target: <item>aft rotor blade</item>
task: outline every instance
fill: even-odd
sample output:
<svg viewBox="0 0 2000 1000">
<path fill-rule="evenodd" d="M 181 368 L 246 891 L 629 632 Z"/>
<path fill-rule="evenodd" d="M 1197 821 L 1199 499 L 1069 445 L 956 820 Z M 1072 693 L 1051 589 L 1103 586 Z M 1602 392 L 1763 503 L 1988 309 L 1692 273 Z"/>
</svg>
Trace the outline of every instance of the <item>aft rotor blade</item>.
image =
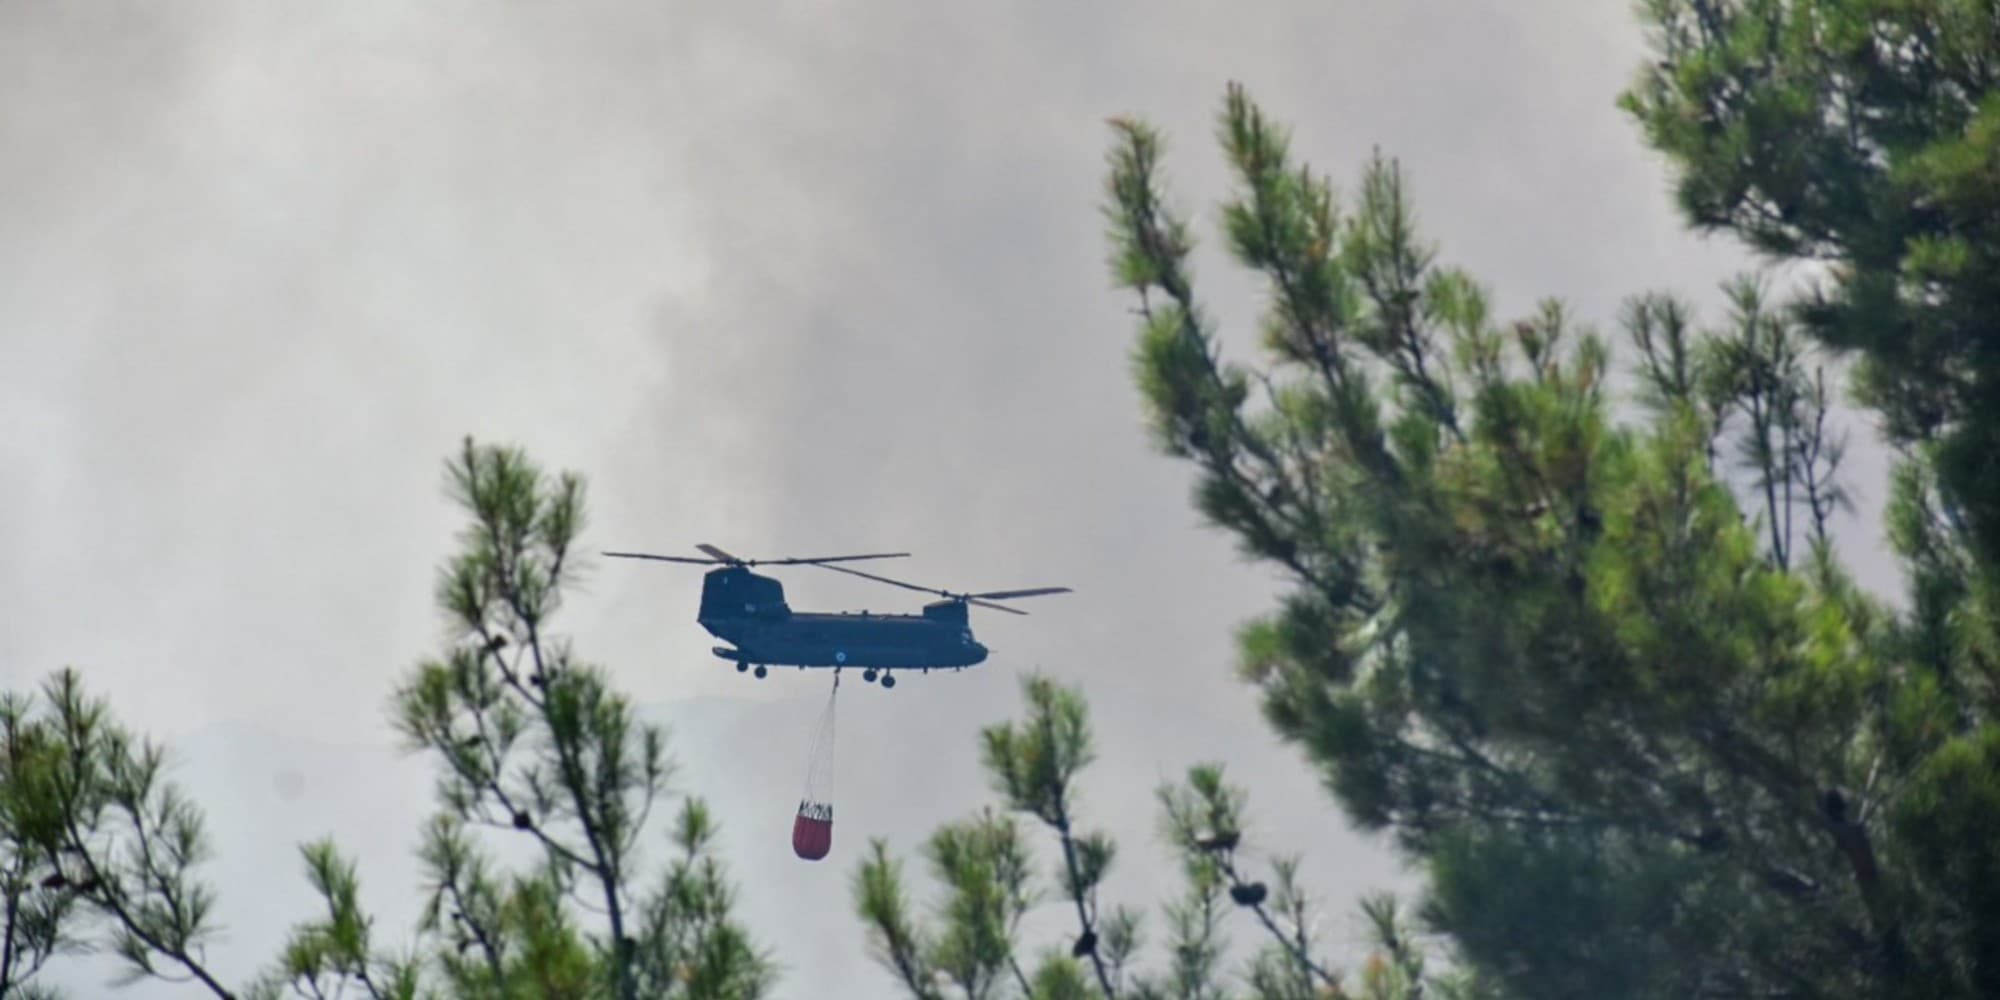
<svg viewBox="0 0 2000 1000">
<path fill-rule="evenodd" d="M 995 591 L 964 595 L 958 595 L 970 603 L 983 607 L 1004 611 L 1025 616 L 1027 612 L 991 602 L 994 599 L 1003 599 L 1047 595 L 1073 592 L 1069 587 L 1044 587 L 1001 591 Z"/>
<path fill-rule="evenodd" d="M 702 542 L 695 547 L 704 552 L 716 560 L 723 562 L 740 564 L 742 560 L 712 545 Z"/>
<path fill-rule="evenodd" d="M 1004 599 L 1073 592 L 1071 588 L 1065 587 L 1046 587 L 1040 588 L 985 592 L 967 595 L 972 598 Z"/>
<path fill-rule="evenodd" d="M 602 555 L 610 557 L 641 559 L 705 565 L 715 564 L 719 560 L 711 559 L 629 552 L 603 552 Z"/>
<path fill-rule="evenodd" d="M 1026 616 L 1028 612 L 1006 606 L 975 598 L 968 598 L 968 603 L 983 607 L 1019 615 Z"/>
<path fill-rule="evenodd" d="M 1026 615 L 1027 612 L 995 603 L 984 598 L 1001 598 L 1070 592 L 1070 588 L 1062 587 L 993 592 L 978 594 L 961 594 L 937 588 L 926 587 L 844 567 L 828 565 L 823 568 L 865 578 L 919 592 L 932 594 L 1018 615 Z"/>
</svg>

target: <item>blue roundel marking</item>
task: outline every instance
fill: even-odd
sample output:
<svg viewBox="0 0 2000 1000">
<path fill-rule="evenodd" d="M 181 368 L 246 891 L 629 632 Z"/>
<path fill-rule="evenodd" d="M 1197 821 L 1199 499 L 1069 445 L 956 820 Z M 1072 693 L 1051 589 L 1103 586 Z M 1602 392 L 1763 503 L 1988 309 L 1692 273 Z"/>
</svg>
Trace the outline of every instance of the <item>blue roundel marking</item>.
<svg viewBox="0 0 2000 1000">
<path fill-rule="evenodd" d="M 846 659 L 846 654 L 842 651 L 836 651 L 835 658 L 837 663 L 845 663 Z"/>
</svg>

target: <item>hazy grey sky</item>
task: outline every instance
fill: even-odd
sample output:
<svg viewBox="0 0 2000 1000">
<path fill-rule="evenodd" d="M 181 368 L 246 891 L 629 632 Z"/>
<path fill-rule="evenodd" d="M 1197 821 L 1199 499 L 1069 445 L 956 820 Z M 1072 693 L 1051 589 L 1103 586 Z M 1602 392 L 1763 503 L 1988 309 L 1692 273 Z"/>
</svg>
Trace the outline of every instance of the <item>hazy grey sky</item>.
<svg viewBox="0 0 2000 1000">
<path fill-rule="evenodd" d="M 15 689 L 72 663 L 132 722 L 181 745 L 226 857 L 215 868 L 231 937 L 216 962 L 240 981 L 311 906 L 292 842 L 330 831 L 362 851 L 364 882 L 392 940 L 413 913 L 407 853 L 428 803 L 425 765 L 391 755 L 382 708 L 394 679 L 438 638 L 430 585 L 458 519 L 440 494 L 441 462 L 463 434 L 517 443 L 592 480 L 590 547 L 683 550 L 700 541 L 771 556 L 891 547 L 916 552 L 894 575 L 953 588 L 1073 585 L 1077 594 L 1037 600 L 1034 618 L 977 620 L 998 657 L 981 671 L 843 691 L 835 855 L 816 867 L 793 860 L 785 837 L 826 679 L 792 674 L 753 683 L 713 658 L 693 618 L 698 571 L 602 561 L 564 624 L 634 695 L 677 725 L 685 788 L 717 796 L 750 916 L 792 969 L 781 997 L 883 997 L 888 980 L 865 958 L 846 883 L 865 837 L 882 834 L 902 849 L 987 797 L 974 755 L 976 727 L 1012 714 L 1018 673 L 1039 666 L 1085 686 L 1102 741 L 1085 808 L 1124 840 L 1117 898 L 1150 909 L 1165 856 L 1153 841 L 1153 784 L 1199 759 L 1223 758 L 1248 782 L 1272 847 L 1301 851 L 1343 934 L 1353 894 L 1398 882 L 1383 853 L 1349 831 L 1295 754 L 1275 744 L 1231 670 L 1231 628 L 1266 603 L 1271 574 L 1243 566 L 1188 506 L 1186 470 L 1151 453 L 1128 376 L 1129 302 L 1108 287 L 1099 205 L 1109 115 L 1137 112 L 1170 130 L 1175 192 L 1207 224 L 1227 184 L 1211 129 L 1225 83 L 1235 78 L 1297 131 L 1297 149 L 1347 187 L 1373 146 L 1405 161 L 1427 232 L 1515 313 L 1552 294 L 1607 327 L 1624 295 L 1664 287 L 1710 301 L 1739 257 L 1681 233 L 1661 170 L 1612 101 L 1645 54 L 1626 5 L 1593 0 L 1217 4 L 637 3 L 0 4 L 0 8 L 0 562 L 0 666 Z M 829 573 L 787 575 L 797 606 L 910 608 L 902 593 Z M 1238 345 L 1254 325 L 1254 291 L 1210 254 L 1199 277 Z M 1871 494 L 1857 545 L 1877 571 Z"/>
</svg>

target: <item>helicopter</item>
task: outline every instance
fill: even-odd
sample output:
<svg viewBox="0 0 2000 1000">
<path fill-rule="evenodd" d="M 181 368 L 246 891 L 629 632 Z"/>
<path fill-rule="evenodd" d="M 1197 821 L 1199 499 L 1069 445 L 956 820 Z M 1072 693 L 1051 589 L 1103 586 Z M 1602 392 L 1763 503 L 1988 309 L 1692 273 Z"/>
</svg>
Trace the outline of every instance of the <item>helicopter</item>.
<svg viewBox="0 0 2000 1000">
<path fill-rule="evenodd" d="M 804 558 L 744 559 L 706 543 L 695 546 L 706 558 L 635 552 L 603 552 L 608 557 L 718 566 L 706 573 L 696 621 L 708 632 L 733 646 L 712 647 L 715 657 L 735 662 L 738 672 L 754 670 L 756 678 L 766 678 L 769 666 L 863 670 L 863 680 L 894 688 L 893 670 L 957 670 L 985 662 L 992 650 L 977 641 L 969 625 L 969 604 L 1025 616 L 1024 611 L 994 602 L 999 600 L 1072 592 L 1069 587 L 1047 587 L 977 593 L 959 593 L 912 584 L 834 564 L 844 562 L 908 557 L 909 553 L 880 553 Z M 914 614 L 855 612 L 798 612 L 790 609 L 781 582 L 750 570 L 757 565 L 811 565 L 941 597 Z"/>
</svg>

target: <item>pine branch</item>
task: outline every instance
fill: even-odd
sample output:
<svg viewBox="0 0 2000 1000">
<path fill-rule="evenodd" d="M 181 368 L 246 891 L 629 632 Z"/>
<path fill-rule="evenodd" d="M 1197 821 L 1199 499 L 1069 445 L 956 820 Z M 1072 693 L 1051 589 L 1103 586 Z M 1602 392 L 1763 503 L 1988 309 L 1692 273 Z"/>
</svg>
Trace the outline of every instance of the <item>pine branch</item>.
<svg viewBox="0 0 2000 1000">
<path fill-rule="evenodd" d="M 61 855 L 70 854 L 83 865 L 85 878 L 78 886 L 79 895 L 112 917 L 131 941 L 178 964 L 218 998 L 234 1000 L 234 996 L 188 948 L 201 917 L 182 896 L 177 874 L 160 869 L 154 855 L 154 839 L 161 834 L 145 816 L 146 800 L 156 793 L 153 783 L 160 765 L 160 754 L 148 747 L 143 760 L 131 760 L 129 739 L 103 716 L 102 710 L 86 702 L 75 673 L 63 672 L 49 684 L 49 695 L 57 716 L 58 737 L 67 755 L 51 776 L 57 817 L 54 840 L 44 845 L 47 861 L 56 872 L 62 872 Z M 130 898 L 118 873 L 93 850 L 84 828 L 85 816 L 93 829 L 99 812 L 108 804 L 125 815 L 138 849 L 140 891 L 157 892 L 166 906 L 172 941 L 135 911 L 143 904 Z M 176 833 L 188 841 L 174 851 L 183 865 L 191 862 L 196 832 L 193 819 L 182 812 Z M 170 788 L 158 791 L 164 821 L 172 823 L 177 801 Z M 145 974 L 158 975 L 141 953 L 127 955 Z"/>
<path fill-rule="evenodd" d="M 220 1000 L 235 1000 L 234 994 L 226 988 L 193 956 L 182 947 L 171 944 L 149 930 L 133 913 L 131 900 L 127 899 L 115 880 L 92 854 L 87 843 L 71 818 L 65 817 L 66 847 L 83 863 L 88 879 L 97 886 L 85 896 L 113 916 L 125 932 L 150 949 L 175 961 Z M 49 859 L 53 865 L 58 860 L 52 855 Z"/>
<path fill-rule="evenodd" d="M 4 887 L 5 907 L 4 947 L 0 947 L 0 998 L 4 996 L 15 984 L 14 970 L 16 939 L 22 876 L 20 855 L 16 855 L 14 869 L 5 873 L 6 883 Z"/>
<path fill-rule="evenodd" d="M 1083 946 L 1087 951 L 1096 977 L 1107 998 L 1114 999 L 1119 995 L 1097 945 L 1098 936 L 1093 914 L 1086 905 L 1086 889 L 1082 881 L 1075 839 L 1072 834 L 1065 795 L 1058 793 L 1053 825 L 1059 836 L 1068 875 L 1067 886 L 1077 914 L 1080 929 L 1079 942 L 1088 942 Z"/>
<path fill-rule="evenodd" d="M 539 824 L 533 822 L 530 814 L 515 803 L 499 782 L 504 762 L 502 752 L 488 726 L 484 707 L 476 707 L 471 711 L 477 730 L 477 738 L 488 756 L 490 764 L 486 786 L 510 817 L 505 824 L 490 820 L 484 821 L 497 828 L 525 829 L 554 854 L 582 868 L 591 869 L 590 863 L 573 849 L 557 840 Z M 510 674 L 505 682 L 546 716 L 546 709 L 532 698 Z"/>
<path fill-rule="evenodd" d="M 1292 932 L 1287 932 L 1274 918 L 1262 893 L 1244 892 L 1253 901 L 1239 904 L 1250 910 L 1261 925 L 1299 968 L 1327 989 L 1338 990 L 1339 977 L 1312 957 L 1306 941 L 1303 920 L 1295 925 Z M 1234 848 L 1217 851 L 1217 866 L 1229 883 L 1232 891 L 1249 890 L 1254 886 L 1261 888 L 1263 884 L 1247 882 L 1234 863 Z"/>
<path fill-rule="evenodd" d="M 612 859 L 607 858 L 606 844 L 591 809 L 585 780 L 575 747 L 558 738 L 555 743 L 563 774 L 563 783 L 569 792 L 595 861 L 588 869 L 597 877 L 602 887 L 612 939 L 613 961 L 621 1000 L 637 1000 L 636 984 L 633 979 L 625 927 L 618 872 Z M 536 660 L 540 669 L 539 641 L 531 632 L 531 644 L 538 650 Z"/>
<path fill-rule="evenodd" d="M 616 829 L 610 800 L 625 792 L 608 773 L 603 784 L 593 784 L 584 760 L 587 742 L 622 740 L 624 732 L 603 733 L 602 693 L 590 679 L 564 671 L 558 677 L 541 627 L 557 600 L 572 533 L 580 522 L 581 481 L 565 475 L 553 500 L 542 496 L 539 472 L 510 450 L 480 451 L 468 437 L 452 474 L 462 499 L 478 521 L 473 531 L 485 551 L 461 565 L 484 570 L 486 580 L 474 597 L 490 597 L 532 666 L 531 680 L 542 689 L 540 696 L 526 689 L 516 671 L 502 670 L 505 685 L 532 706 L 550 735 L 556 781 L 583 833 L 583 849 L 563 847 L 515 806 L 499 788 L 497 762 L 487 786 L 511 813 L 514 826 L 527 828 L 555 854 L 591 875 L 600 887 L 610 936 L 609 955 L 618 1000 L 636 1000 L 637 988 L 623 892 L 623 854 L 634 831 Z M 469 600 L 462 613 L 493 650 L 500 644 L 489 628 L 491 610 Z M 607 765 L 623 746 L 599 746 L 600 765 Z M 657 777 L 649 758 L 646 796 L 657 795 Z M 481 740 L 497 751 L 492 735 L 482 731 Z"/>
<path fill-rule="evenodd" d="M 495 985 L 505 982 L 504 967 L 496 938 L 477 917 L 473 915 L 454 873 L 454 877 L 446 882 L 445 887 L 454 907 L 453 922 L 463 924 L 471 933 L 486 960 Z"/>
<path fill-rule="evenodd" d="M 1371 610 L 1380 603 L 1368 593 L 1355 566 L 1344 565 L 1338 583 L 1301 559 L 1301 540 L 1317 540 L 1322 534 L 1315 523 L 1298 520 L 1307 510 L 1272 502 L 1271 496 L 1316 496 L 1316 485 L 1301 485 L 1246 423 L 1199 320 L 1200 308 L 1182 264 L 1187 250 L 1182 223 L 1166 214 L 1154 185 L 1158 141 L 1150 129 L 1134 121 L 1113 121 L 1124 142 L 1110 184 L 1114 204 L 1109 209 L 1127 251 L 1125 282 L 1140 296 L 1139 309 L 1149 329 L 1160 328 L 1163 316 L 1152 305 L 1148 290 L 1159 287 L 1175 305 L 1177 335 L 1200 356 L 1201 398 L 1188 404 L 1203 411 L 1172 414 L 1176 418 L 1195 422 L 1187 444 L 1199 452 L 1203 468 L 1223 481 L 1243 503 L 1249 536 L 1273 541 L 1265 553 L 1334 601 Z M 1239 451 L 1247 451 L 1275 489 L 1259 488 L 1257 474 L 1241 468 Z M 1227 421 L 1228 437 L 1217 441 L 1201 428 L 1214 417 Z M 1297 478 L 1313 484 L 1312 474 Z"/>
</svg>

